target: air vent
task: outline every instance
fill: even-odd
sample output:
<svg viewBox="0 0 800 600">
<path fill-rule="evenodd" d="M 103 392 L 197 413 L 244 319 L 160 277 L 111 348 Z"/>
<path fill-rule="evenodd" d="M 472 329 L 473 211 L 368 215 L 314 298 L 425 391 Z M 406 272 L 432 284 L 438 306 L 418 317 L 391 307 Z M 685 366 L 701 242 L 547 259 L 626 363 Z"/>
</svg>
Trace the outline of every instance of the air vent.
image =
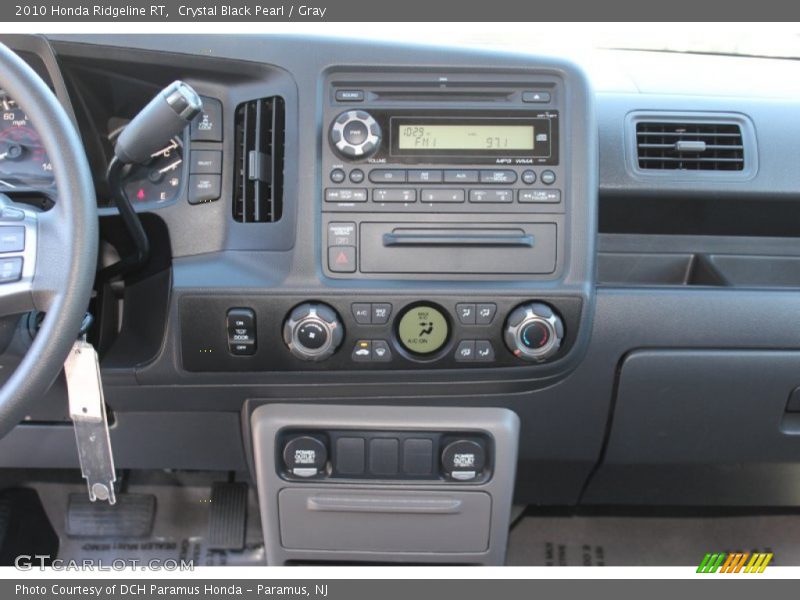
<svg viewBox="0 0 800 600">
<path fill-rule="evenodd" d="M 279 96 L 246 102 L 238 106 L 236 112 L 235 141 L 236 180 L 234 190 L 233 216 L 236 221 L 246 223 L 260 223 L 277 221 L 281 218 L 283 197 L 284 143 L 285 132 L 284 122 L 284 102 Z"/>
<path fill-rule="evenodd" d="M 639 121 L 636 125 L 636 134 L 638 165 L 640 169 L 651 170 L 722 171 L 743 171 L 745 167 L 744 145 L 741 127 L 738 123 L 710 122 L 671 122 Z"/>
</svg>

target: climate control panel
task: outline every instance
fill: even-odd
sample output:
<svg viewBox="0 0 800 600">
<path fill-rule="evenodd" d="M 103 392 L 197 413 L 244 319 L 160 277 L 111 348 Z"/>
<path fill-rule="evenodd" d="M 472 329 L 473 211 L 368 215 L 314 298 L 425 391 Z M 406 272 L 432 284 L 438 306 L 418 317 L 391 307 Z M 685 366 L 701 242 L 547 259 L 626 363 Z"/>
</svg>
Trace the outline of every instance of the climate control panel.
<svg viewBox="0 0 800 600">
<path fill-rule="evenodd" d="M 577 336 L 582 302 L 580 298 L 567 296 L 529 298 L 508 296 L 472 297 L 435 296 L 424 298 L 375 296 L 316 299 L 285 297 L 236 296 L 228 297 L 188 296 L 180 300 L 182 360 L 185 369 L 191 371 L 266 371 L 472 369 L 528 366 L 557 360 L 568 353 Z"/>
</svg>

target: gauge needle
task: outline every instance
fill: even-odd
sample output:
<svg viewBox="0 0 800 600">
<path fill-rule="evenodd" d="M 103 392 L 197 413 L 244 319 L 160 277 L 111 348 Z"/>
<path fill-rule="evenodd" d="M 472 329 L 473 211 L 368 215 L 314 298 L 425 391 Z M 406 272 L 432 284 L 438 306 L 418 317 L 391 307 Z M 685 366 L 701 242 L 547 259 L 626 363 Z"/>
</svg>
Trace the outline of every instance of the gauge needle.
<svg viewBox="0 0 800 600">
<path fill-rule="evenodd" d="M 4 180 L 0 179 L 0 185 L 2 185 L 14 189 L 12 188 L 16 188 L 16 186 Z"/>
<path fill-rule="evenodd" d="M 167 172 L 175 169 L 182 163 L 182 159 L 179 159 L 163 168 L 158 170 L 159 173 L 163 174 Z"/>
<path fill-rule="evenodd" d="M 7 151 L 1 154 L 0 155 L 0 160 L 5 159 L 8 154 L 8 152 Z"/>
</svg>

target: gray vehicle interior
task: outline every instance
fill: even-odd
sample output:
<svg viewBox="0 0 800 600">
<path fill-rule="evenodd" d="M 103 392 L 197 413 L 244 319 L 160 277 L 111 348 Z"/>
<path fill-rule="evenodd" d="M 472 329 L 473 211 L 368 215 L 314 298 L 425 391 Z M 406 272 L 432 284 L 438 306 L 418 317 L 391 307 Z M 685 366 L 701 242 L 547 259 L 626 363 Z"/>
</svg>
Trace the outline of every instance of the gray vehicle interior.
<svg viewBox="0 0 800 600">
<path fill-rule="evenodd" d="M 773 549 L 779 565 L 800 560 L 795 509 L 800 502 L 800 188 L 795 61 L 610 50 L 593 66 L 531 55 L 302 36 L 0 35 L 46 81 L 79 131 L 93 175 L 100 225 L 98 272 L 135 250 L 105 178 L 115 139 L 152 96 L 175 79 L 189 83 L 203 99 L 203 113 L 147 165 L 126 171 L 122 182 L 150 242 L 149 259 L 135 270 L 96 280 L 89 309 L 95 320 L 86 335 L 98 351 L 117 475 L 117 505 L 87 501 L 62 376 L 0 443 L 0 562 L 30 549 L 62 558 L 117 556 L 193 558 L 204 564 L 691 564 L 716 549 Z M 0 160 L 0 193 L 43 210 L 58 203 L 58 192 L 31 148 L 46 122 L 0 127 L 0 145 L 23 147 L 23 161 Z M 0 379 L 12 372 L 36 334 L 41 315 L 28 313 L 0 320 Z M 764 62 L 785 81 L 764 80 Z"/>
</svg>

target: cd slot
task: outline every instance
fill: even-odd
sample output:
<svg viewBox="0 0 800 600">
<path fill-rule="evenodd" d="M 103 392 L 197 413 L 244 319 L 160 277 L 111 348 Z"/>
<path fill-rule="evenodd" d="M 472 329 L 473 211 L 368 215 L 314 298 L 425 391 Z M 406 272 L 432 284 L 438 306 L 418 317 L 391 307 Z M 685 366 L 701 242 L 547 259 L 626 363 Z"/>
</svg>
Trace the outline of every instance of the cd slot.
<svg viewBox="0 0 800 600">
<path fill-rule="evenodd" d="M 441 223 L 427 227 L 418 223 L 362 222 L 360 228 L 360 272 L 366 273 L 413 274 L 506 274 L 513 275 L 554 273 L 556 267 L 557 227 L 556 223 L 496 223 L 480 225 L 465 223 Z"/>
<path fill-rule="evenodd" d="M 388 90 L 374 91 L 374 99 L 378 101 L 417 102 L 507 102 L 512 100 L 515 92 L 511 90 L 439 90 Z"/>
</svg>

